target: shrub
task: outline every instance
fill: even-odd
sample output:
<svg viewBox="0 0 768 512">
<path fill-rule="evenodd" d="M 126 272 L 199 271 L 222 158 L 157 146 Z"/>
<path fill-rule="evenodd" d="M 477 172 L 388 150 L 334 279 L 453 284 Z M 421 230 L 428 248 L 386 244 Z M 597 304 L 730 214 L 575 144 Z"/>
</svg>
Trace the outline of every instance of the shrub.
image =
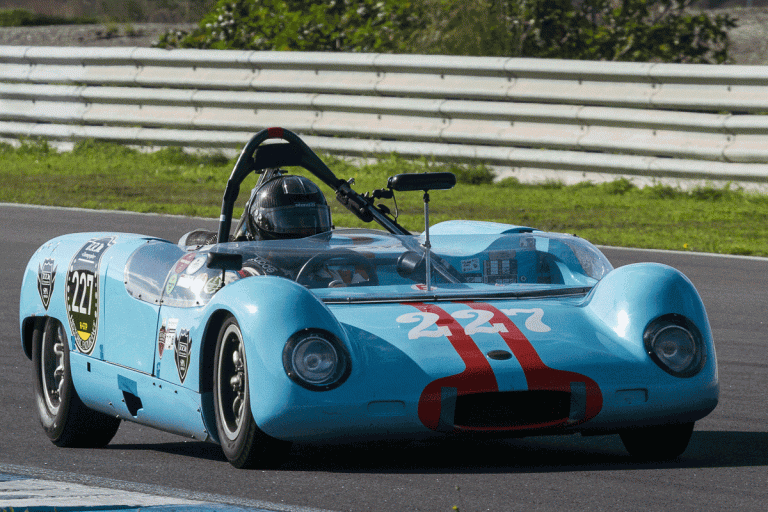
<svg viewBox="0 0 768 512">
<path fill-rule="evenodd" d="M 673 199 L 686 196 L 687 194 L 678 187 L 675 187 L 661 183 L 658 183 L 652 186 L 646 187 L 642 190 L 648 197 L 656 199 Z"/>
<path fill-rule="evenodd" d="M 457 181 L 458 183 L 478 185 L 492 184 L 495 177 L 494 173 L 488 168 L 482 165 L 468 166 L 448 165 L 445 170 L 456 175 Z"/>
<path fill-rule="evenodd" d="M 693 0 L 585 0 L 577 2 L 566 0 L 424 0 L 434 6 L 429 10 L 428 29 L 416 39 L 421 52 L 473 55 L 514 56 L 590 60 L 698 63 L 722 63 L 727 60 L 728 40 L 727 29 L 736 27 L 736 20 L 728 15 L 710 16 L 704 13 L 693 14 L 689 9 Z"/>
<path fill-rule="evenodd" d="M 632 182 L 632 181 L 624 177 L 602 184 L 601 186 L 606 193 L 612 195 L 623 195 L 633 190 L 636 190 L 637 188 Z"/>
<path fill-rule="evenodd" d="M 515 56 L 588 60 L 681 62 L 690 63 L 722 63 L 727 60 L 728 42 L 727 29 L 736 27 L 736 20 L 728 15 L 710 16 L 704 13 L 692 13 L 689 8 L 692 0 L 467 0 L 229 0 L 220 0 L 192 32 L 168 32 L 155 45 L 163 47 L 234 49 L 446 54 L 481 56 Z"/>
<path fill-rule="evenodd" d="M 156 46 L 167 47 L 227 49 L 318 51 L 373 52 L 407 52 L 409 48 L 409 39 L 416 30 L 423 27 L 420 5 L 406 0 L 326 0 L 318 3 L 308 0 L 221 0 L 210 13 L 203 18 L 198 28 L 189 33 L 184 32 L 168 33 L 162 36 Z"/>
</svg>

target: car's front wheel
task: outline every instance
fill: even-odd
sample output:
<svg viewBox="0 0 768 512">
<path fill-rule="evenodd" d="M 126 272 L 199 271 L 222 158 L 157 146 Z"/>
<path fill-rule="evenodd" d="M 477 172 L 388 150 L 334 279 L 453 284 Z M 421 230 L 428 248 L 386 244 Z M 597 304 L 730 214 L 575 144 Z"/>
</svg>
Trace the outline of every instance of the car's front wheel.
<svg viewBox="0 0 768 512">
<path fill-rule="evenodd" d="M 620 437 L 629 454 L 638 459 L 653 461 L 674 459 L 682 454 L 688 446 L 694 427 L 694 422 L 687 423 L 626 429 L 620 433 Z"/>
<path fill-rule="evenodd" d="M 250 395 L 245 347 L 239 325 L 234 317 L 229 317 L 224 323 L 219 333 L 215 352 L 214 367 L 214 402 L 217 430 L 222 449 L 226 457 L 233 466 L 240 468 L 268 467 L 277 465 L 290 449 L 290 443 L 275 439 L 267 435 L 260 430 L 253 418 L 250 405 Z"/>
<path fill-rule="evenodd" d="M 90 409 L 84 405 L 77 393 L 72 381 L 70 369 L 70 355 L 63 326 L 59 321 L 53 318 L 36 321 L 33 336 L 33 361 L 35 372 L 35 383 L 34 390 L 36 406 L 42 426 L 50 440 L 59 447 L 100 447 L 109 443 L 116 433 L 120 424 L 120 419 Z"/>
</svg>

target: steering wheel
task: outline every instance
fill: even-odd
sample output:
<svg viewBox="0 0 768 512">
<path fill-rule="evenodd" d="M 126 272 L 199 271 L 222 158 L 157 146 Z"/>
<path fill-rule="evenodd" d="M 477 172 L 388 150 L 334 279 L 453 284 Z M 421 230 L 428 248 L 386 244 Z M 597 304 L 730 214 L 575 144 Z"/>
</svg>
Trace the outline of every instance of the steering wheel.
<svg viewBox="0 0 768 512">
<path fill-rule="evenodd" d="M 374 265 L 368 258 L 357 252 L 347 249 L 336 249 L 319 253 L 313 256 L 303 265 L 296 278 L 296 282 L 309 288 L 322 288 L 330 286 L 334 282 L 327 279 L 318 280 L 311 277 L 324 268 L 330 274 L 328 266 L 332 261 L 338 261 L 338 265 L 351 266 L 361 269 L 367 275 L 368 280 L 358 283 L 345 283 L 345 286 L 374 286 L 378 285 L 378 277 Z"/>
</svg>

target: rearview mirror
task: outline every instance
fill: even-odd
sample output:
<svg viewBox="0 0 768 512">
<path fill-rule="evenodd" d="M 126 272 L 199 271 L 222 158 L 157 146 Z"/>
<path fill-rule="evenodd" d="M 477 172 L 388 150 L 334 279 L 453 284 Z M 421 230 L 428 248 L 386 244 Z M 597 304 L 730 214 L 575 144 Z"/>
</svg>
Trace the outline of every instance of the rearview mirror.
<svg viewBox="0 0 768 512">
<path fill-rule="evenodd" d="M 404 173 L 393 176 L 388 179 L 387 187 L 392 190 L 399 191 L 412 191 L 443 190 L 452 188 L 456 183 L 456 177 L 453 173 L 447 172 L 441 172 L 437 173 Z"/>
<path fill-rule="evenodd" d="M 233 271 L 238 271 L 242 269 L 242 254 L 237 254 L 212 251 L 208 253 L 206 264 L 209 269 L 219 269 L 224 271 L 228 270 Z"/>
</svg>

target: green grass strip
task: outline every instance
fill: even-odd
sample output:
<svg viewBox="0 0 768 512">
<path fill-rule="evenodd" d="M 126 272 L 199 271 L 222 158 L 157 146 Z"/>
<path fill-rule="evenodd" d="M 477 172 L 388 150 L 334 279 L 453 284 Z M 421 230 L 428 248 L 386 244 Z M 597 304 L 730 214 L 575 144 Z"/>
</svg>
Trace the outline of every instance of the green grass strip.
<svg viewBox="0 0 768 512">
<path fill-rule="evenodd" d="M 98 23 L 95 18 L 87 17 L 79 17 L 71 18 L 59 16 L 54 16 L 36 13 L 25 9 L 0 9 L 0 27 L 23 27 L 53 25 L 92 24 Z"/>
<path fill-rule="evenodd" d="M 325 160 L 341 179 L 356 178 L 355 190 L 364 192 L 385 186 L 388 176 L 402 172 L 451 171 L 458 175 L 459 183 L 453 190 L 431 192 L 430 219 L 432 223 L 452 219 L 486 220 L 534 227 L 545 230 L 572 233 L 598 244 L 630 247 L 768 256 L 768 197 L 732 187 L 703 187 L 687 191 L 664 185 L 637 188 L 627 179 L 601 184 L 586 183 L 570 186 L 554 183 L 527 185 L 510 178 L 493 184 L 491 171 L 483 167 L 446 166 L 423 160 L 411 161 L 393 156 L 373 164 L 357 166 L 343 159 L 325 156 Z M 220 212 L 222 193 L 235 161 L 219 155 L 190 155 L 177 148 L 167 148 L 150 154 L 115 144 L 89 141 L 77 144 L 73 151 L 60 153 L 44 142 L 24 141 L 20 147 L 0 145 L 3 168 L 0 201 L 6 202 L 175 214 L 216 218 Z M 398 194 L 397 203 L 401 224 L 412 230 L 423 230 L 423 204 L 420 192 Z M 364 225 L 335 201 L 330 189 L 326 189 L 336 226 L 360 226 Z M 242 185 L 239 203 L 244 203 L 256 176 Z M 393 202 L 383 201 L 394 212 Z"/>
</svg>

